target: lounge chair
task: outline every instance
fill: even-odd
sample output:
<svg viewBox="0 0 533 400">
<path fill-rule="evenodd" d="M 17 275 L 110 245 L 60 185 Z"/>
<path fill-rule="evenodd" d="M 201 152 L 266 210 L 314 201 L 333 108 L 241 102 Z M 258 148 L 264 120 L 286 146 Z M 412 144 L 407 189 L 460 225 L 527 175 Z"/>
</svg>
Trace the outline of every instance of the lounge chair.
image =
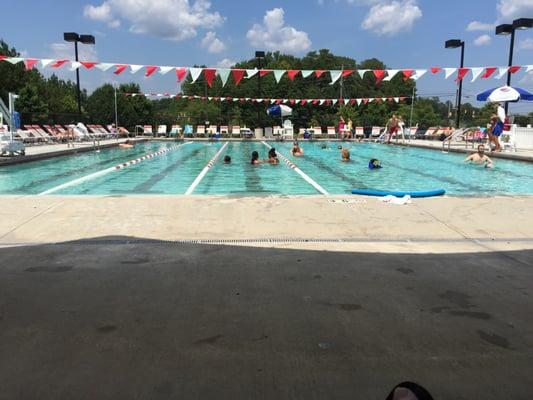
<svg viewBox="0 0 533 400">
<path fill-rule="evenodd" d="M 241 133 L 240 126 L 232 126 L 232 130 L 231 135 L 233 137 L 241 137 Z"/>
<path fill-rule="evenodd" d="M 19 130 L 13 135 L 23 141 L 23 143 L 29 144 L 33 144 L 37 143 L 37 138 L 34 136 L 28 131 Z"/>
<path fill-rule="evenodd" d="M 95 137 L 102 137 L 103 135 L 103 134 L 99 128 L 95 125 L 87 125 L 87 127 L 92 135 Z"/>
<path fill-rule="evenodd" d="M 181 133 L 182 129 L 180 125 L 172 125 L 171 129 L 169 133 L 169 137 L 176 137 L 176 138 L 181 135 Z"/>
<path fill-rule="evenodd" d="M 54 140 L 56 140 L 55 136 L 51 135 L 38 125 L 32 125 L 33 128 L 40 136 L 44 138 L 46 142 L 56 141 Z"/>
<path fill-rule="evenodd" d="M 265 127 L 264 134 L 265 138 L 268 139 L 272 139 L 273 137 L 273 128 L 271 127 Z"/>
<path fill-rule="evenodd" d="M 225 137 L 229 136 L 229 130 L 228 126 L 220 126 L 220 132 L 221 136 Z"/>
<path fill-rule="evenodd" d="M 329 126 L 327 128 L 327 135 L 331 140 L 331 138 L 336 139 L 337 137 L 337 133 L 335 127 Z"/>
<path fill-rule="evenodd" d="M 158 125 L 157 130 L 157 136 L 167 136 L 167 125 Z"/>
<path fill-rule="evenodd" d="M 194 135 L 193 130 L 193 126 L 189 124 L 186 124 L 183 132 L 184 136 L 188 136 L 192 137 Z"/>
<path fill-rule="evenodd" d="M 144 125 L 143 128 L 143 135 L 148 135 L 153 136 L 153 127 L 150 125 Z"/>
<path fill-rule="evenodd" d="M 429 127 L 424 134 L 424 139 L 427 140 L 432 140 L 435 132 L 438 131 L 438 128 L 434 127 Z"/>
<path fill-rule="evenodd" d="M 383 140 L 385 139 L 386 129 L 382 132 L 382 128 L 378 126 L 373 126 L 371 132 L 371 138 L 375 140 Z"/>
<path fill-rule="evenodd" d="M 355 127 L 355 138 L 361 137 L 359 138 L 363 139 L 364 137 L 364 127 Z"/>
<path fill-rule="evenodd" d="M 410 127 L 409 130 L 409 138 L 414 138 L 416 135 L 417 130 L 418 132 L 418 127 Z"/>
<path fill-rule="evenodd" d="M 206 133 L 205 125 L 197 125 L 196 128 L 196 136 L 198 137 L 200 136 L 205 137 Z"/>
<path fill-rule="evenodd" d="M 322 138 L 323 134 L 322 132 L 322 128 L 320 127 L 314 127 L 312 128 L 313 132 L 313 138 Z"/>
<path fill-rule="evenodd" d="M 274 126 L 273 129 L 273 136 L 276 138 L 282 138 L 283 134 L 283 128 L 279 126 Z"/>
<path fill-rule="evenodd" d="M 207 135 L 209 136 L 213 136 L 217 134 L 218 128 L 217 130 L 217 125 L 210 125 L 207 129 Z"/>
</svg>

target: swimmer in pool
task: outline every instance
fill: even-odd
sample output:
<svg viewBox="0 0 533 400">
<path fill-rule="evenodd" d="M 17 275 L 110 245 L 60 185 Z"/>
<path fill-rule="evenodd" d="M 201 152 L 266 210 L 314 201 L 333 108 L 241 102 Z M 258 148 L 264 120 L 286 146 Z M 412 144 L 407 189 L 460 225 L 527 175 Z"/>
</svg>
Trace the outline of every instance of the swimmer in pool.
<svg viewBox="0 0 533 400">
<path fill-rule="evenodd" d="M 273 165 L 275 165 L 279 164 L 279 160 L 277 156 L 275 148 L 271 148 L 268 153 L 268 158 L 267 162 Z"/>
<path fill-rule="evenodd" d="M 382 167 L 379 160 L 375 159 L 372 159 L 369 161 L 368 168 L 372 170 L 377 169 L 381 169 Z"/>
<path fill-rule="evenodd" d="M 251 164 L 254 165 L 259 165 L 263 162 L 260 160 L 259 159 L 259 155 L 257 151 L 253 151 L 252 153 Z"/>
<path fill-rule="evenodd" d="M 476 164 L 484 164 L 486 169 L 487 168 L 492 168 L 493 166 L 493 161 L 485 154 L 485 150 L 484 145 L 480 144 L 478 148 L 477 152 L 472 154 L 465 159 L 465 162 L 470 162 Z"/>
<path fill-rule="evenodd" d="M 231 156 L 227 155 L 225 156 L 224 157 L 224 164 L 230 164 L 231 162 Z"/>
<path fill-rule="evenodd" d="M 297 141 L 295 141 L 291 150 L 292 155 L 296 157 L 303 156 L 304 154 L 303 150 L 299 147 L 299 145 Z"/>
<path fill-rule="evenodd" d="M 349 162 L 350 160 L 350 152 L 348 148 L 344 148 L 341 146 L 339 146 L 339 148 L 341 151 L 341 161 L 344 162 Z"/>
<path fill-rule="evenodd" d="M 123 149 L 127 149 L 135 147 L 134 146 L 134 144 L 128 139 L 123 143 L 119 144 L 119 148 Z"/>
</svg>

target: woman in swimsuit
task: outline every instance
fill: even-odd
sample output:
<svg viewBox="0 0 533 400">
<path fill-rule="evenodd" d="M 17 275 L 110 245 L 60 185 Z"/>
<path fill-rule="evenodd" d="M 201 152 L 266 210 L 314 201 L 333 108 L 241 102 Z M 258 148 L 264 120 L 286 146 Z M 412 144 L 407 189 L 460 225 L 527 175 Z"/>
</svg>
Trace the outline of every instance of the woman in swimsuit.
<svg viewBox="0 0 533 400">
<path fill-rule="evenodd" d="M 260 159 L 259 161 L 259 155 L 257 151 L 254 151 L 252 152 L 251 165 L 258 165 L 262 163 Z"/>
<path fill-rule="evenodd" d="M 279 164 L 279 160 L 277 156 L 275 148 L 271 148 L 268 153 L 268 163 L 275 165 Z"/>
</svg>

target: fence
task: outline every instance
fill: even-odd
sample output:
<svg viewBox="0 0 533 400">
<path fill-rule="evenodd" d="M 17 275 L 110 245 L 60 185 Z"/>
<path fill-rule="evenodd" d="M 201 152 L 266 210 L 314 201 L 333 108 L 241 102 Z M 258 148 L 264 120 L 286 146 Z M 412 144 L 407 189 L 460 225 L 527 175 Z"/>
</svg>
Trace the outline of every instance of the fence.
<svg viewBox="0 0 533 400">
<path fill-rule="evenodd" d="M 511 132 L 511 137 L 514 144 L 517 149 L 533 150 L 533 128 L 529 127 L 517 127 L 516 125 L 512 125 Z"/>
</svg>

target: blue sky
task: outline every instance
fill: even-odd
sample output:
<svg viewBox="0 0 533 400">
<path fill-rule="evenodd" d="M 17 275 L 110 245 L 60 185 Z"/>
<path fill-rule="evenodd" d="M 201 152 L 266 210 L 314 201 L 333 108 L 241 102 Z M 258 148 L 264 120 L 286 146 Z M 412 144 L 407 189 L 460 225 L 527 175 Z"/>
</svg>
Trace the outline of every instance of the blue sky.
<svg viewBox="0 0 533 400">
<path fill-rule="evenodd" d="M 460 38 L 466 41 L 465 65 L 472 66 L 507 65 L 509 38 L 494 36 L 494 24 L 509 22 L 518 17 L 533 17 L 533 0 L 523 0 L 266 0 L 260 1 L 202 0 L 26 0 L 10 4 L 10 14 L 19 17 L 3 19 L 3 39 L 26 55 L 40 58 L 73 57 L 72 46 L 62 42 L 62 32 L 69 31 L 95 34 L 97 44 L 93 47 L 84 47 L 82 54 L 88 59 L 109 62 L 154 65 L 184 65 L 203 64 L 215 66 L 252 57 L 255 50 L 277 50 L 298 55 L 321 48 L 328 48 L 336 54 L 350 56 L 359 61 L 373 57 L 383 60 L 389 68 L 426 68 L 432 66 L 457 66 L 459 59 L 459 50 L 444 50 L 444 41 L 451 38 Z M 176 91 L 176 82 L 172 74 L 145 79 L 141 73 L 117 77 L 108 72 L 82 70 L 82 85 L 91 90 L 105 82 L 138 81 L 145 91 Z M 456 90 L 453 80 L 428 74 L 419 80 L 418 85 L 420 94 L 452 93 Z M 514 64 L 533 64 L 533 30 L 517 32 Z M 492 79 L 472 83 L 466 77 L 463 89 L 467 95 L 505 82 Z M 516 84 L 533 91 L 533 76 L 520 73 L 513 79 Z M 525 104 L 512 105 L 517 112 L 533 111 L 533 106 Z M 65 70 L 61 76 L 73 78 L 74 74 Z"/>
</svg>

